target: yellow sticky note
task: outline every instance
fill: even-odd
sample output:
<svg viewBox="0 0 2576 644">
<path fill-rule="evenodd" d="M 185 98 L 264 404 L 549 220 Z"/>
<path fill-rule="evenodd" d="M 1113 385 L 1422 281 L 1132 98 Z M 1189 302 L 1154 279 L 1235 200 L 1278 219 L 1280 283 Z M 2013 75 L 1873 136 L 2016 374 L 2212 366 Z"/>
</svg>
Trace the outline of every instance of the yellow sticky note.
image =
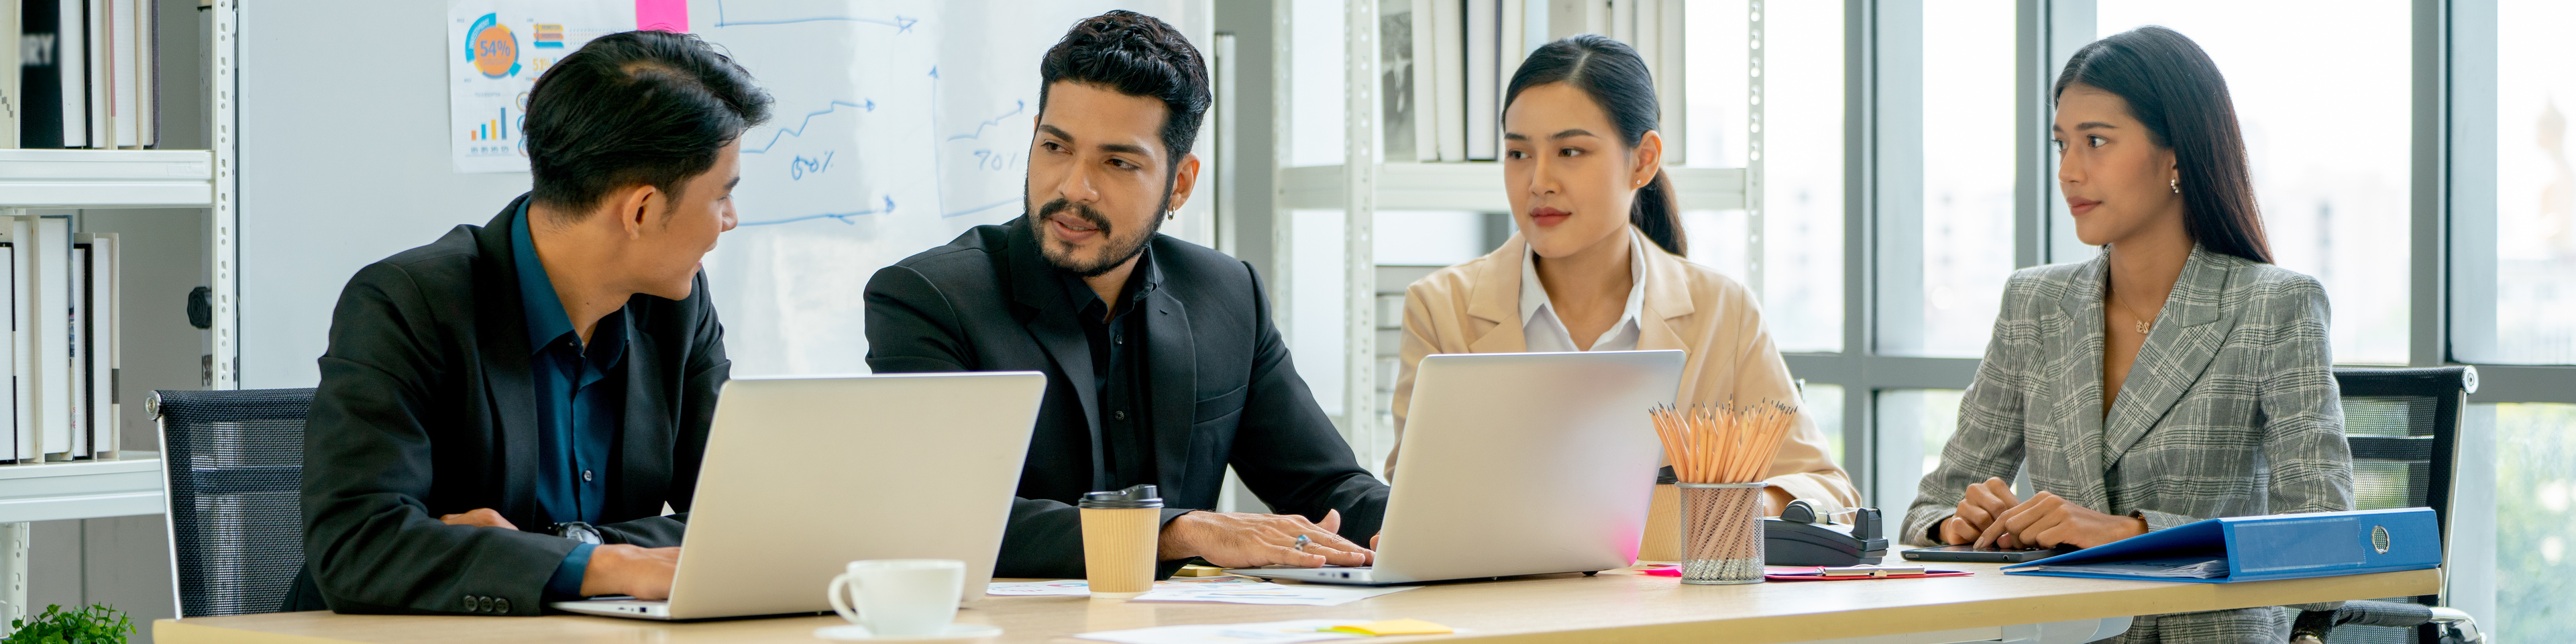
<svg viewBox="0 0 2576 644">
<path fill-rule="evenodd" d="M 1423 620 L 1407 618 L 1374 622 L 1321 629 L 1325 631 L 1377 636 L 1439 634 L 1446 634 L 1454 632 L 1448 627 Z"/>
</svg>

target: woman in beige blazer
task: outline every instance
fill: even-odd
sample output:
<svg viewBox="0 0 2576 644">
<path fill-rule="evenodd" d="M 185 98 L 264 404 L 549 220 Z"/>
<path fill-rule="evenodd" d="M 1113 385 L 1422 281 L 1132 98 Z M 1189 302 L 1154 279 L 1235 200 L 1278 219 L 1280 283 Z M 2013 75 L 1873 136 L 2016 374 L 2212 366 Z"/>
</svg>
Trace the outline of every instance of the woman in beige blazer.
<svg viewBox="0 0 2576 644">
<path fill-rule="evenodd" d="M 1670 184 L 1662 173 L 1656 96 L 1644 63 L 1629 46 L 1600 36 L 1579 35 L 1545 45 L 1529 56 L 1508 85 L 1503 120 L 1506 187 L 1519 232 L 1490 255 L 1439 271 L 1407 287 L 1400 370 L 1393 397 L 1396 430 L 1401 436 L 1417 366 L 1432 353 L 1680 349 L 1688 353 L 1676 404 L 1799 402 L 1792 379 L 1762 323 L 1757 303 L 1745 287 L 1711 269 L 1683 260 L 1684 240 Z M 1826 440 L 1809 413 L 1801 412 L 1767 475 L 1772 513 L 1794 498 L 1812 498 L 1835 508 L 1857 506 L 1860 498 L 1845 472 L 1826 453 Z M 1386 471 L 1392 474 L 1398 454 L 1390 453 Z"/>
</svg>

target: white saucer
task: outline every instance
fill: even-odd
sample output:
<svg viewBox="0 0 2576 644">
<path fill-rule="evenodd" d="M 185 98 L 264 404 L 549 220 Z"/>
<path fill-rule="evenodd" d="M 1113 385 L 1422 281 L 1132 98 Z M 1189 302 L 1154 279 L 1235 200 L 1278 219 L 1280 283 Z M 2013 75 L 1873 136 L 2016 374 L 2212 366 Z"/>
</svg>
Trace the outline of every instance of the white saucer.
<svg viewBox="0 0 2576 644">
<path fill-rule="evenodd" d="M 933 634 L 909 636 L 876 636 L 863 626 L 852 624 L 824 627 L 815 630 L 814 635 L 818 638 L 841 641 L 880 642 L 941 642 L 995 637 L 1003 633 L 1002 628 L 980 624 L 952 623 L 941 632 Z"/>
</svg>

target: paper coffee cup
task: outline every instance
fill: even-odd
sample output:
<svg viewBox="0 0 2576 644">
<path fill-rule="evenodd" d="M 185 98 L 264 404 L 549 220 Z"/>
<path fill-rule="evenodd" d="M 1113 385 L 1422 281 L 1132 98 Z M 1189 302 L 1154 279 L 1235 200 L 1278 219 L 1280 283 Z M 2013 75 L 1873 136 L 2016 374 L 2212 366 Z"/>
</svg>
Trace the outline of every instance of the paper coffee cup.
<svg viewBox="0 0 2576 644">
<path fill-rule="evenodd" d="M 1088 586 L 1094 596 L 1130 596 L 1151 590 L 1157 558 L 1162 502 L 1154 485 L 1136 485 L 1120 491 L 1087 493 L 1079 503 Z"/>
</svg>

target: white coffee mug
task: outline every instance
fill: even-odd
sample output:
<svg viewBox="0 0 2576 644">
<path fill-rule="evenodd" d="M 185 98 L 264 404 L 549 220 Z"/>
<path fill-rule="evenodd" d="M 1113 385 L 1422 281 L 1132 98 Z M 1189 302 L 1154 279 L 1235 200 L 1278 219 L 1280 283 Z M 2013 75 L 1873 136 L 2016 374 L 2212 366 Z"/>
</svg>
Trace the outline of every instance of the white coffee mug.
<svg viewBox="0 0 2576 644">
<path fill-rule="evenodd" d="M 864 627 L 874 636 L 926 636 L 940 633 L 952 623 L 961 597 L 965 565 L 961 560 L 932 559 L 852 560 L 843 574 L 832 579 L 826 594 L 835 611 L 847 620 Z M 844 599 L 845 589 L 854 601 Z"/>
</svg>

